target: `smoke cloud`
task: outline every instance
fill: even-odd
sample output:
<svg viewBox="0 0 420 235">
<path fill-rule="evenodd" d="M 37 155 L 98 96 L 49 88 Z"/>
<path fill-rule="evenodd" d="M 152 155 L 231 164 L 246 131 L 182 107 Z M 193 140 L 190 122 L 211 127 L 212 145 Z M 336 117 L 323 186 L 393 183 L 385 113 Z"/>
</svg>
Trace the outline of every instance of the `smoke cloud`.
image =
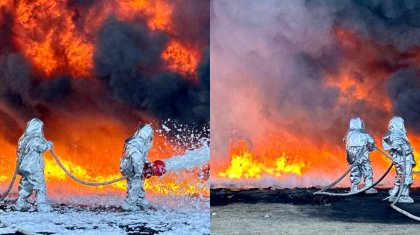
<svg viewBox="0 0 420 235">
<path fill-rule="evenodd" d="M 202 125 L 209 121 L 209 77 L 204 70 L 209 66 L 208 53 L 205 53 L 203 63 L 199 68 L 199 80 L 198 85 L 182 79 L 180 74 L 159 71 L 162 62 L 160 56 L 168 40 L 167 35 L 162 32 L 151 32 L 143 21 L 134 26 L 109 18 L 99 33 L 99 41 L 97 51 L 95 55 L 96 72 L 109 86 L 116 98 L 139 109 L 144 110 L 156 115 L 162 119 L 174 118 L 178 121 Z"/>
<path fill-rule="evenodd" d="M 44 4 L 40 1 L 30 2 L 14 2 L 0 3 L 0 31 L 2 35 L 0 42 L 0 111 L 12 115 L 17 115 L 20 122 L 33 116 L 47 117 L 61 113 L 68 115 L 98 112 L 114 117 L 118 120 L 138 123 L 146 116 L 161 122 L 168 119 L 194 126 L 208 125 L 210 112 L 209 91 L 209 4 L 204 1 L 180 1 L 176 3 L 165 2 L 172 6 L 169 22 L 168 30 L 152 29 L 148 21 L 154 14 L 145 11 L 133 17 L 121 17 L 118 12 L 109 10 L 110 5 L 117 9 L 120 3 L 115 1 L 106 2 L 93 0 L 86 1 L 73 0 L 54 5 Z M 177 72 L 169 71 L 161 54 L 173 39 L 199 52 L 196 79 Z M 77 46 L 83 46 L 82 43 L 90 43 L 93 47 L 92 74 L 87 77 L 69 71 L 71 59 L 78 63 L 75 57 L 79 56 L 84 59 L 78 48 L 69 48 L 71 39 L 62 44 L 63 36 L 59 30 L 60 28 L 69 30 L 74 35 L 83 39 Z M 37 59 L 53 60 L 47 56 L 56 56 L 60 58 L 55 69 L 53 74 L 46 76 L 27 55 L 22 52 L 20 37 L 25 38 L 31 43 L 48 43 L 51 37 L 53 48 L 45 46 L 45 50 L 50 50 L 51 54 L 46 53 Z M 17 19 L 16 9 L 22 8 L 26 3 L 28 14 L 33 16 L 30 23 L 41 25 L 34 32 L 28 22 L 22 22 Z M 150 6 L 156 7 L 164 1 L 150 1 Z M 62 7 L 59 17 L 53 12 L 55 7 Z M 74 28 L 68 29 L 70 22 Z M 118 113 L 114 110 L 125 110 Z M 0 119 L 6 122 L 6 117 Z M 24 121 L 19 126 L 24 127 Z"/>
<path fill-rule="evenodd" d="M 393 112 L 397 115 L 405 118 L 405 122 L 407 126 L 414 129 L 417 133 L 420 133 L 420 123 L 417 121 L 420 120 L 420 88 L 419 71 L 412 69 L 402 69 L 393 74 L 390 79 L 388 83 L 388 93 L 393 102 Z"/>
<path fill-rule="evenodd" d="M 211 1 L 211 68 L 213 76 L 211 101 L 212 161 L 227 165 L 230 160 L 227 156 L 230 140 L 245 139 L 252 149 L 258 149 L 272 134 L 280 138 L 279 148 L 288 153 L 294 153 L 302 159 L 309 159 L 313 169 L 330 169 L 331 163 L 344 163 L 342 138 L 346 132 L 350 118 L 360 116 L 365 122 L 368 131 L 379 141 L 386 129 L 388 120 L 394 115 L 400 115 L 405 119 L 410 133 L 419 133 L 418 116 L 419 97 L 418 72 L 406 73 L 405 69 L 418 69 L 419 64 L 414 57 L 418 54 L 420 3 L 416 1 L 273 1 Z M 330 152 L 327 159 L 310 155 L 316 152 Z"/>
</svg>

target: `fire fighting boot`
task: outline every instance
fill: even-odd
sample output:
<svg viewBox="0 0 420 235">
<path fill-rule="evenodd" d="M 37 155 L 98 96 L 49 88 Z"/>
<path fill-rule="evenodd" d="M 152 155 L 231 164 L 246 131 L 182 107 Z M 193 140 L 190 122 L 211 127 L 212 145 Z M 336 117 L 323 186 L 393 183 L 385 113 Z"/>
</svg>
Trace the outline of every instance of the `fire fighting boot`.
<svg viewBox="0 0 420 235">
<path fill-rule="evenodd" d="M 375 194 L 379 192 L 374 188 L 373 187 L 365 191 L 366 194 Z M 369 187 L 373 184 L 372 179 L 366 179 L 365 182 L 365 187 Z"/>
<path fill-rule="evenodd" d="M 414 201 L 409 195 L 409 191 L 410 185 L 404 185 L 404 186 L 401 196 L 398 201 L 398 202 L 403 203 L 414 203 Z"/>
<path fill-rule="evenodd" d="M 414 200 L 409 196 L 401 196 L 398 201 L 398 202 L 403 203 L 414 203 Z"/>
<path fill-rule="evenodd" d="M 121 206 L 121 209 L 125 211 L 135 211 L 139 210 L 139 207 L 135 205 L 127 203 L 125 200 Z"/>
<path fill-rule="evenodd" d="M 26 199 L 19 197 L 17 201 L 16 200 L 16 205 L 12 206 L 12 210 L 17 211 L 23 211 L 27 209 L 27 204 Z"/>
<path fill-rule="evenodd" d="M 149 203 L 146 199 L 142 198 L 143 199 L 139 199 L 137 202 L 137 206 L 138 206 L 140 210 L 146 210 L 151 209 L 151 206 L 150 201 Z"/>
<path fill-rule="evenodd" d="M 38 202 L 37 207 L 38 212 L 45 213 L 50 212 L 52 210 L 50 206 L 46 203 L 43 203 L 39 204 Z"/>
<path fill-rule="evenodd" d="M 18 199 L 15 206 L 12 207 L 13 210 L 18 211 L 23 211 L 27 209 L 27 203 L 26 199 L 30 196 L 31 193 L 23 189 L 19 189 L 18 198 Z"/>
<path fill-rule="evenodd" d="M 397 196 L 399 189 L 399 185 L 395 185 L 391 190 L 389 190 L 390 199 L 393 198 L 395 198 Z"/>
<path fill-rule="evenodd" d="M 37 192 L 36 190 L 36 203 L 38 212 L 42 212 L 44 213 L 49 212 L 51 211 L 51 207 L 47 204 L 46 198 L 46 194 L 45 191 L 38 190 Z"/>
<path fill-rule="evenodd" d="M 349 192 L 351 193 L 355 193 L 354 192 L 358 191 L 358 185 L 352 184 L 351 188 Z"/>
</svg>

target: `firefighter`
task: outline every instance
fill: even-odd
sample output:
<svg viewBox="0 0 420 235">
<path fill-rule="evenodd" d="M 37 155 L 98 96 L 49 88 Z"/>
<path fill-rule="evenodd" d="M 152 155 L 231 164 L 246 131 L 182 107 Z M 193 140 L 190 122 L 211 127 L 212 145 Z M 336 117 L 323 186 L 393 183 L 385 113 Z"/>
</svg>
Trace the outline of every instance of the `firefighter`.
<svg viewBox="0 0 420 235">
<path fill-rule="evenodd" d="M 394 186 L 389 192 L 389 201 L 394 201 L 398 194 L 400 187 L 403 187 L 401 196 L 398 202 L 407 203 L 413 203 L 414 201 L 409 195 L 409 190 L 413 182 L 412 169 L 416 164 L 415 159 L 413 155 L 413 149 L 408 139 L 406 134 L 406 130 L 404 126 L 404 120 L 400 117 L 395 116 L 391 119 L 388 126 L 388 130 L 384 137 L 382 142 L 385 150 L 389 151 L 390 155 L 391 155 L 396 166 L 396 174 Z M 401 186 L 401 180 L 403 175 L 405 171 L 405 180 Z M 405 164 L 404 161 L 404 154 L 405 156 Z"/>
<path fill-rule="evenodd" d="M 349 128 L 347 133 L 344 139 L 346 146 L 347 160 L 349 164 L 353 164 L 357 159 L 357 162 L 351 170 L 350 178 L 351 184 L 351 188 L 350 192 L 355 192 L 358 190 L 358 186 L 361 181 L 363 176 L 365 183 L 365 187 L 370 187 L 373 183 L 373 171 L 370 162 L 370 154 L 368 153 L 374 150 L 374 141 L 372 137 L 365 130 L 364 124 L 361 118 L 355 117 L 350 120 Z M 377 193 L 377 189 L 373 188 L 368 189 L 370 190 L 366 190 L 366 194 L 372 194 Z"/>
<path fill-rule="evenodd" d="M 21 211 L 26 209 L 27 199 L 32 193 L 34 191 L 36 195 L 36 204 L 38 212 L 47 212 L 51 209 L 46 200 L 46 186 L 44 172 L 44 162 L 43 153 L 46 151 L 51 150 L 53 143 L 44 139 L 43 128 L 43 122 L 36 117 L 28 122 L 24 134 L 20 137 L 17 150 L 18 164 L 18 173 L 22 176 L 19 184 L 18 193 L 18 199 L 13 209 Z"/>
<path fill-rule="evenodd" d="M 145 165 L 151 165 L 147 159 L 147 156 L 153 144 L 153 130 L 150 124 L 138 129 L 135 134 L 125 141 L 123 152 L 120 162 L 120 171 L 122 175 L 127 176 L 127 188 L 126 199 L 122 205 L 122 209 L 127 211 L 144 210 L 148 209 L 150 207 L 150 203 L 145 199 L 144 182 L 145 179 L 144 170 Z"/>
</svg>

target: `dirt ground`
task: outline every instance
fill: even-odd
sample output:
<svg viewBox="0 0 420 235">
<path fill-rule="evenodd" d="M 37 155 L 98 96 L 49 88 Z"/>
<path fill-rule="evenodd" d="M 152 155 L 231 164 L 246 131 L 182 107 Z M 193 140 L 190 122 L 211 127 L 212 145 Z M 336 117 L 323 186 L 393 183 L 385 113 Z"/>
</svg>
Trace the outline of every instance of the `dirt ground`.
<svg viewBox="0 0 420 235">
<path fill-rule="evenodd" d="M 386 190 L 382 190 L 376 195 L 363 195 L 346 198 L 329 198 L 324 197 L 318 200 L 314 196 L 310 201 L 300 193 L 295 194 L 288 192 L 289 197 L 293 203 L 285 203 L 284 192 L 255 190 L 251 192 L 232 192 L 216 193 L 215 204 L 211 208 L 211 234 L 341 234 L 417 234 L 420 230 L 420 223 L 410 219 L 400 214 L 389 207 L 389 202 L 381 200 L 386 197 Z M 420 216 L 420 194 L 418 190 L 413 197 L 417 204 L 400 205 L 403 209 Z M 269 200 L 266 194 L 277 195 L 277 199 Z M 228 203 L 223 203 L 224 199 L 229 199 Z"/>
</svg>

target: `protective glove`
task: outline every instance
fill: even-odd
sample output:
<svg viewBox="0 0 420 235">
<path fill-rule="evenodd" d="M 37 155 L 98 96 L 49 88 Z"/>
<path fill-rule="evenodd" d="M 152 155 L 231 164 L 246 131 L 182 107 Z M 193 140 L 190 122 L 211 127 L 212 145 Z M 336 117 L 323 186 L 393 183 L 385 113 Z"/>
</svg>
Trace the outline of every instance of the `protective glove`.
<svg viewBox="0 0 420 235">
<path fill-rule="evenodd" d="M 374 143 L 368 143 L 367 146 L 369 152 L 371 152 L 375 150 L 375 146 Z"/>
<path fill-rule="evenodd" d="M 54 144 L 50 141 L 47 141 L 47 147 L 48 149 L 46 150 L 51 150 Z"/>
<path fill-rule="evenodd" d="M 165 172 L 166 174 L 165 164 L 164 162 L 160 160 L 157 160 L 152 163 L 147 163 L 144 165 L 143 172 L 145 178 L 149 178 L 152 176 L 162 176 Z"/>
</svg>

